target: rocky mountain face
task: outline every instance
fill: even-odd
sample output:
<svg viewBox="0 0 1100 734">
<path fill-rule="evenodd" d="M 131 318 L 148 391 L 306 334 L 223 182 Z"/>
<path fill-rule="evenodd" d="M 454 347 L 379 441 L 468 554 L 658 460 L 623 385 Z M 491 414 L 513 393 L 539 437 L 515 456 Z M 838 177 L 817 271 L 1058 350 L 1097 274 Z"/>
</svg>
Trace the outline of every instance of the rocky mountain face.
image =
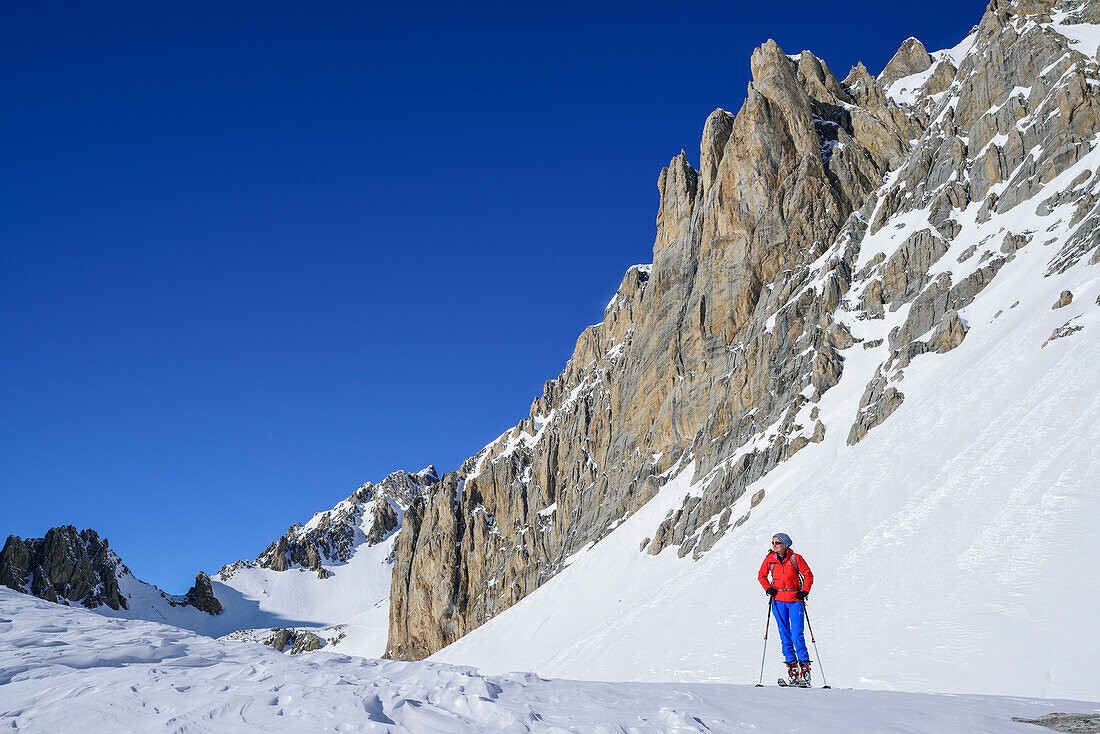
<svg viewBox="0 0 1100 734">
<path fill-rule="evenodd" d="M 222 613 L 223 607 L 213 590 L 210 578 L 206 573 L 202 572 L 196 575 L 195 584 L 183 597 L 183 604 L 191 606 L 210 615 L 217 615 Z"/>
<path fill-rule="evenodd" d="M 89 529 L 78 531 L 72 525 L 50 528 L 42 539 L 23 539 L 13 535 L 9 536 L 0 555 L 0 584 L 51 602 L 66 604 L 77 603 L 91 609 L 104 606 L 116 611 L 129 609 L 128 597 L 120 586 L 120 579 L 133 578 L 130 571 L 110 548 L 106 539 L 100 539 L 96 531 Z M 170 606 L 193 607 L 212 616 L 222 614 L 222 605 L 214 594 L 210 578 L 201 571 L 196 577 L 194 586 L 181 596 L 173 596 L 158 591 L 161 598 Z"/>
<path fill-rule="evenodd" d="M 682 151 L 661 172 L 653 263 L 629 268 L 601 323 L 585 328 L 562 374 L 548 382 L 523 421 L 411 500 L 395 546 L 387 657 L 419 660 L 464 635 L 532 592 L 568 564 L 571 555 L 606 536 L 676 475 L 689 471 L 693 489 L 639 551 L 698 557 L 739 526 L 765 497 L 749 491 L 754 480 L 834 430 L 855 445 L 901 407 L 904 373 L 960 345 L 972 326 L 964 309 L 1023 248 L 1049 248 L 1047 275 L 1100 262 L 1100 177 L 1092 158 L 1100 128 L 1100 71 L 1097 56 L 1100 3 L 1093 0 L 993 0 L 972 33 L 953 49 L 932 54 L 909 38 L 877 79 L 859 64 L 842 80 L 809 51 L 791 57 L 770 40 L 751 55 L 752 84 L 737 115 L 718 109 L 705 121 L 697 168 Z M 853 354 L 878 365 L 845 423 L 826 426 L 817 405 L 838 382 Z M 882 338 L 855 340 L 848 326 L 856 321 L 881 323 Z M 1052 339 L 1076 335 L 1072 316 Z"/>
<path fill-rule="evenodd" d="M 115 610 L 127 608 L 126 600 L 120 592 L 117 577 L 120 572 L 128 572 L 114 552 L 109 549 L 107 540 L 101 540 L 94 530 L 77 531 L 73 526 L 50 528 L 42 539 L 22 539 L 13 535 L 8 537 L 0 556 L 0 583 L 15 590 L 57 603 L 77 603 L 89 608 L 105 605 Z"/>
<path fill-rule="evenodd" d="M 254 562 L 238 561 L 223 568 L 217 576 L 226 581 L 240 568 L 250 566 L 280 571 L 298 568 L 314 571 L 321 578 L 328 578 L 328 572 L 322 564 L 346 563 L 359 545 L 375 545 L 390 537 L 399 526 L 405 510 L 430 486 L 439 482 L 436 467 L 430 466 L 416 474 L 397 470 L 378 483 L 367 482 L 357 489 L 353 494 L 330 510 L 317 514 L 306 523 L 292 525 L 285 534 L 271 544 Z"/>
</svg>

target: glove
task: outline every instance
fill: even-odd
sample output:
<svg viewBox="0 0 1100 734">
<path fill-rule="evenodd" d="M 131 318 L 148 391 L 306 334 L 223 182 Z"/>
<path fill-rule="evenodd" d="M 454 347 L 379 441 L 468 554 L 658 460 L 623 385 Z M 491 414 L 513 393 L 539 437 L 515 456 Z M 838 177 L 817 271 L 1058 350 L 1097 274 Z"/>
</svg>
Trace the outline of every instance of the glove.
<svg viewBox="0 0 1100 734">
<path fill-rule="evenodd" d="M 795 595 L 798 600 L 803 600 L 807 598 L 809 592 L 804 590 L 798 590 Z"/>
<path fill-rule="evenodd" d="M 778 594 L 778 590 L 773 587 L 769 587 L 765 590 L 766 594 L 770 596 L 770 597 L 774 597 Z"/>
</svg>

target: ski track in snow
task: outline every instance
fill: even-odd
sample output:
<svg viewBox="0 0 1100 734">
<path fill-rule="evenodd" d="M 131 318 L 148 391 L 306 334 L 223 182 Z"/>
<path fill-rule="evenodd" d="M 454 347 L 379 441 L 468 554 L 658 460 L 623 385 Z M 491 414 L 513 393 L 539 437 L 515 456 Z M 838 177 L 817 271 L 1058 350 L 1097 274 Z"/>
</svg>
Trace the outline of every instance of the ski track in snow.
<svg viewBox="0 0 1100 734">
<path fill-rule="evenodd" d="M 1053 711 L 1100 712 L 1097 704 L 1076 701 L 841 690 L 784 690 L 774 686 L 586 682 L 543 679 L 527 672 L 485 677 L 472 668 L 430 663 L 405 663 L 331 655 L 287 656 L 257 645 L 218 641 L 159 623 L 106 618 L 86 610 L 54 605 L 0 587 L 0 730 L 19 732 L 80 731 L 87 734 L 130 732 L 731 732 L 741 731 L 841 733 L 856 732 L 1036 732 L 1032 725 L 1011 722 L 1013 716 L 1034 718 Z"/>
</svg>

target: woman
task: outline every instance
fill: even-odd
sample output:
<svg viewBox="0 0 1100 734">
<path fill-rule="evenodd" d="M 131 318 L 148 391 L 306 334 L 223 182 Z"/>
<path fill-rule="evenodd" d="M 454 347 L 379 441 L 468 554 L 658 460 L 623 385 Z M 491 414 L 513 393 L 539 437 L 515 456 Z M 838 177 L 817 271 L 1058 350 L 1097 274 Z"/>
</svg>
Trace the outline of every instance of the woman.
<svg viewBox="0 0 1100 734">
<path fill-rule="evenodd" d="M 783 653 L 788 669 L 788 678 L 792 684 L 808 686 L 810 682 L 810 662 L 804 638 L 805 600 L 813 584 L 813 575 L 808 565 L 800 555 L 790 550 L 792 543 L 790 536 L 784 533 L 777 533 L 772 538 L 772 549 L 761 564 L 758 579 L 771 599 L 770 603 L 780 632 Z"/>
</svg>

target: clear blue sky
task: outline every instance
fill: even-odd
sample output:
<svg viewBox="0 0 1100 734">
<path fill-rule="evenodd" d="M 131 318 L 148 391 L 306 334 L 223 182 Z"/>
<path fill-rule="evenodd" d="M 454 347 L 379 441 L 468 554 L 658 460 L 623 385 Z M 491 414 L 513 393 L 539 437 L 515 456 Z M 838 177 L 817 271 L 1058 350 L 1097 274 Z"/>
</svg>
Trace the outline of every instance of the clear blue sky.
<svg viewBox="0 0 1100 734">
<path fill-rule="evenodd" d="M 673 3 L 530 3 L 3 3 L 0 25 L 0 534 L 39 537 L 54 524 L 97 528 L 139 577 L 179 594 L 199 571 L 256 555 L 287 528 L 395 469 L 452 468 L 524 416 L 543 383 L 559 374 L 583 326 L 597 321 L 628 265 L 651 260 L 659 169 L 684 147 L 695 164 L 703 121 L 715 106 L 736 112 L 744 98 L 751 50 L 771 36 L 790 54 L 809 47 L 841 77 L 860 59 L 876 74 L 909 34 L 935 49 L 955 45 L 982 16 L 982 2 L 871 2 Z"/>
</svg>

